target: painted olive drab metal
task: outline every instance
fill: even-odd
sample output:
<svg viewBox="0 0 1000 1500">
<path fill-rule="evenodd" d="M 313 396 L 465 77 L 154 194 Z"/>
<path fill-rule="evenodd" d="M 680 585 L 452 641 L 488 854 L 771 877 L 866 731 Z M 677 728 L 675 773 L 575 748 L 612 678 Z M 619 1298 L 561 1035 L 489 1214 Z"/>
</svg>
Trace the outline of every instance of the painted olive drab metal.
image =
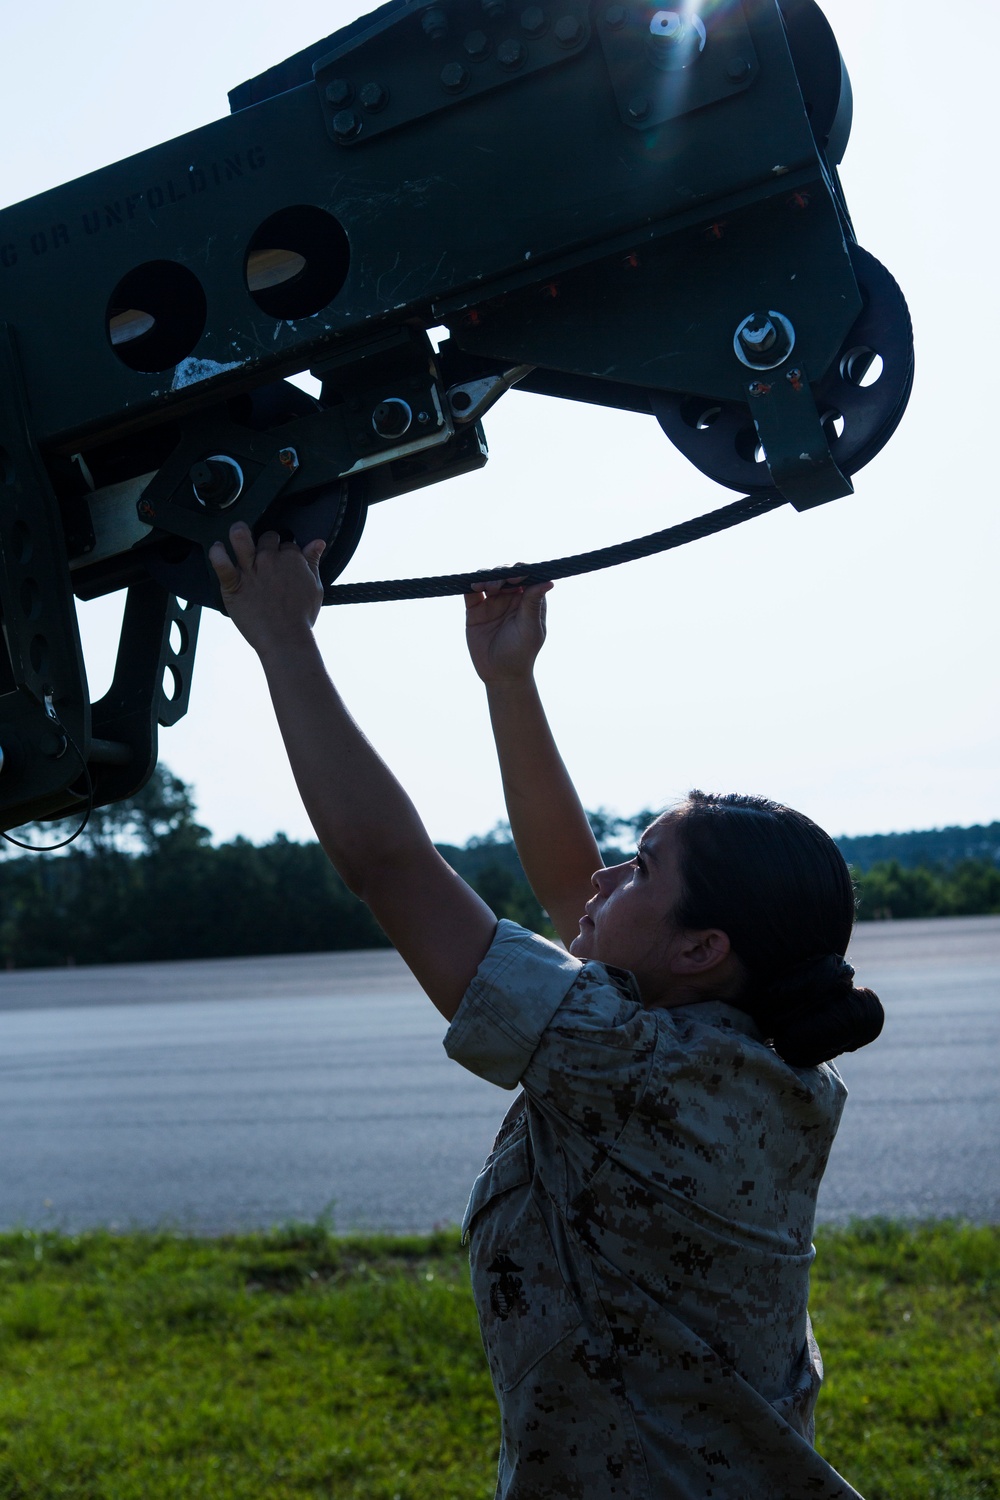
<svg viewBox="0 0 1000 1500">
<path fill-rule="evenodd" d="M 887 441 L 906 406 L 913 370 L 910 318 L 891 276 L 859 247 L 836 172 L 851 133 L 851 89 L 835 37 L 815 0 L 716 0 L 673 7 L 652 1 L 543 0 L 525 7 L 489 0 L 392 0 L 232 91 L 230 116 L 0 211 L 0 832 L 134 796 L 156 765 L 158 732 L 187 711 L 200 608 L 222 606 L 205 549 L 236 520 L 328 545 L 320 568 L 328 604 L 461 592 L 476 575 L 339 585 L 372 506 L 483 467 L 488 455 L 480 418 L 509 387 L 647 415 L 702 473 L 745 497 L 713 513 L 618 546 L 479 574 L 566 577 L 683 545 L 786 503 L 801 511 L 851 493 L 851 478 Z M 74 602 L 127 590 L 113 684 L 97 703 L 90 698 Z M 318 385 L 315 399 L 288 383 L 308 370 Z"/>
</svg>

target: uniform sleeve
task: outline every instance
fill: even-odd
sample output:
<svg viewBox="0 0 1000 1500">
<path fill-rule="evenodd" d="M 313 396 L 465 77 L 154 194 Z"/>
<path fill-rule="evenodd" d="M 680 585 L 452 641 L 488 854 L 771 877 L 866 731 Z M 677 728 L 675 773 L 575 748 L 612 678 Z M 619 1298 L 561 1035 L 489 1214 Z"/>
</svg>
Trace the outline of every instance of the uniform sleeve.
<svg viewBox="0 0 1000 1500">
<path fill-rule="evenodd" d="M 593 1138 L 614 1139 L 635 1107 L 648 1079 L 655 1045 L 655 1023 L 639 1001 L 631 976 L 595 963 L 582 964 L 555 945 L 504 920 L 444 1039 L 448 1055 L 480 1076 L 507 1089 L 522 1084 L 528 1097 L 548 1114 Z"/>
</svg>

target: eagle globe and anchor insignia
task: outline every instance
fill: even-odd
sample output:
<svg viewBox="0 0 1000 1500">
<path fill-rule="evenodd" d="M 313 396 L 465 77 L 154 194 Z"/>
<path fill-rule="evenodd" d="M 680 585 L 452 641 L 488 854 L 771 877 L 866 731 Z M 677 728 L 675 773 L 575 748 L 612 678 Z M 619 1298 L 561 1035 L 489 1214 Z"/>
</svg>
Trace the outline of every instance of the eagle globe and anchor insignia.
<svg viewBox="0 0 1000 1500">
<path fill-rule="evenodd" d="M 507 1320 L 512 1313 L 525 1313 L 528 1309 L 522 1279 L 516 1274 L 524 1268 L 515 1263 L 509 1255 L 498 1253 L 488 1268 L 488 1273 L 498 1277 L 490 1286 L 490 1304 L 497 1317 L 503 1321 Z"/>
</svg>

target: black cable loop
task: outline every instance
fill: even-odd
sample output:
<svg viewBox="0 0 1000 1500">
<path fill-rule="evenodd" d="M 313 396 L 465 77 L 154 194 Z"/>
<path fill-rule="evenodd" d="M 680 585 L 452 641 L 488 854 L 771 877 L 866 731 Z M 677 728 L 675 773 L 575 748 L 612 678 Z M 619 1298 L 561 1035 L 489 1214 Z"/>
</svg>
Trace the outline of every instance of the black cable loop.
<svg viewBox="0 0 1000 1500">
<path fill-rule="evenodd" d="M 10 844 L 32 853 L 53 852 L 67 846 L 78 839 L 87 827 L 94 808 L 94 787 L 89 767 L 83 754 L 65 726 L 57 719 L 53 719 L 67 739 L 67 746 L 73 750 L 79 761 L 86 779 L 87 793 L 86 807 L 82 821 L 72 834 L 57 843 L 50 845 L 40 845 L 30 844 L 14 837 L 7 832 L 0 833 L 0 837 Z"/>
<path fill-rule="evenodd" d="M 495 567 L 455 574 L 421 578 L 374 581 L 332 586 L 325 591 L 324 602 L 328 604 L 344 604 L 393 601 L 446 596 L 467 592 L 476 583 L 517 576 L 527 582 L 558 579 L 603 569 L 663 552 L 715 534 L 773 510 L 788 502 L 776 489 L 770 489 L 755 496 L 749 496 L 697 518 L 633 540 L 575 555 L 534 563 Z"/>
</svg>

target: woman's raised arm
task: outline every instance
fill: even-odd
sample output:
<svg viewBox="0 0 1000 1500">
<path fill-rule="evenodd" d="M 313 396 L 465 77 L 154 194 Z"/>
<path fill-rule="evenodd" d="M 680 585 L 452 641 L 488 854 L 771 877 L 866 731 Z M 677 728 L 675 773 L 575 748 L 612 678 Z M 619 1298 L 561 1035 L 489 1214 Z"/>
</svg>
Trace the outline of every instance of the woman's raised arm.
<svg viewBox="0 0 1000 1500">
<path fill-rule="evenodd" d="M 312 629 L 323 598 L 317 567 L 325 547 L 318 541 L 301 550 L 270 531 L 255 544 L 249 528 L 239 522 L 229 531 L 235 564 L 220 541 L 209 551 L 226 609 L 259 656 L 298 789 L 322 847 L 350 889 L 363 899 L 437 1008 L 450 1021 L 493 939 L 496 916 L 447 864 L 434 847 L 410 799 L 351 718 L 325 670 Z"/>
<path fill-rule="evenodd" d="M 467 640 L 473 664 L 485 684 L 507 808 L 515 844 L 532 889 L 567 947 L 577 934 L 579 918 L 593 890 L 591 876 L 603 862 L 582 805 L 556 745 L 534 681 L 533 664 L 545 639 L 545 596 L 552 584 L 529 585 L 488 583 L 465 596 Z"/>
</svg>

